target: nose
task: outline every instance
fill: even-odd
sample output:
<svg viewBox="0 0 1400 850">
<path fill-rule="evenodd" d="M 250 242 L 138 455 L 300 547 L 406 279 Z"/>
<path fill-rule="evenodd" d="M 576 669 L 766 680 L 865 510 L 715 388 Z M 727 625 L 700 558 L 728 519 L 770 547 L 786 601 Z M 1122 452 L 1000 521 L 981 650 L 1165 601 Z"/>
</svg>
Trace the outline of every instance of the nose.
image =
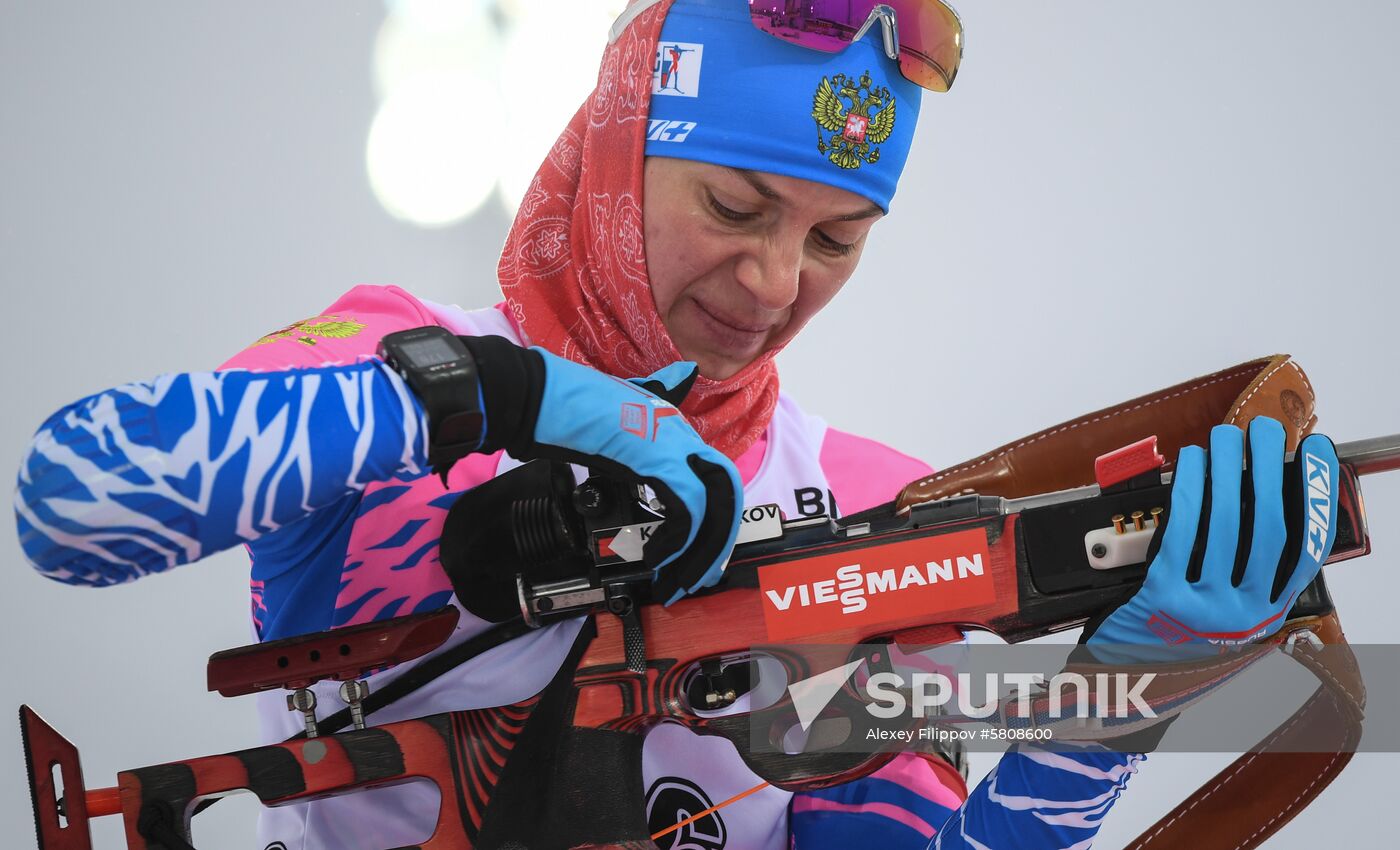
<svg viewBox="0 0 1400 850">
<path fill-rule="evenodd" d="M 762 308 L 774 312 L 786 309 L 797 299 L 804 255 L 805 233 L 801 239 L 788 236 L 768 238 L 744 253 L 737 262 L 735 274 L 739 284 L 751 293 Z"/>
</svg>

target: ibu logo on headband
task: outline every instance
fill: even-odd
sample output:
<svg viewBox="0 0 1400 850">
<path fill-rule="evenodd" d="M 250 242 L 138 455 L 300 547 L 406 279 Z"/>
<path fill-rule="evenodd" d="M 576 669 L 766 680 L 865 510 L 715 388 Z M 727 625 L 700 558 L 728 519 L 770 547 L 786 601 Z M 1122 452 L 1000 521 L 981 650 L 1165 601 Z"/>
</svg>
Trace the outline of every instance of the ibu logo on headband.
<svg viewBox="0 0 1400 850">
<path fill-rule="evenodd" d="M 880 150 L 876 145 L 886 143 L 893 131 L 896 117 L 895 98 L 887 86 L 876 86 L 868 70 L 858 80 L 841 73 L 822 78 L 813 99 L 812 117 L 818 126 L 817 149 L 832 163 L 844 169 L 855 169 L 866 163 L 873 164 L 879 160 Z"/>
<path fill-rule="evenodd" d="M 663 40 L 658 43 L 653 75 L 653 95 L 665 95 L 687 97 L 698 97 L 699 91 L 701 66 L 703 54 L 703 44 Z"/>
</svg>

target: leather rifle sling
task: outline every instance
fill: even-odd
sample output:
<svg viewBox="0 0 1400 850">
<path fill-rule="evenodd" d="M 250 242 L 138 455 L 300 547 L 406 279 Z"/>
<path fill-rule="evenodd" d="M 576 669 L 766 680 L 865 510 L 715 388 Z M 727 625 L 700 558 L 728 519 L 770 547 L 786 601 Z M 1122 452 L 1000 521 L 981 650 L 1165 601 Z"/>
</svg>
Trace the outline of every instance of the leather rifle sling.
<svg viewBox="0 0 1400 850">
<path fill-rule="evenodd" d="M 1255 415 L 1269 415 L 1284 424 L 1290 451 L 1316 426 L 1314 393 L 1303 370 L 1284 353 L 1212 373 L 1049 428 L 908 485 L 896 501 L 897 508 L 963 493 L 1012 498 L 1093 484 L 1093 459 L 1155 433 L 1160 452 L 1172 461 L 1184 445 L 1208 445 L 1210 428 L 1223 423 L 1245 426 Z M 1200 850 L 1249 850 L 1261 844 L 1313 800 L 1345 768 L 1360 738 L 1365 695 L 1358 668 L 1333 609 L 1319 615 L 1292 618 L 1269 642 L 1290 642 L 1293 657 L 1319 678 L 1320 686 L 1300 709 L 1249 752 L 1218 773 L 1128 846 L 1132 848 Z M 1341 648 L 1342 662 L 1321 663 L 1308 638 Z M 1293 752 L 1323 747 L 1327 752 Z"/>
</svg>

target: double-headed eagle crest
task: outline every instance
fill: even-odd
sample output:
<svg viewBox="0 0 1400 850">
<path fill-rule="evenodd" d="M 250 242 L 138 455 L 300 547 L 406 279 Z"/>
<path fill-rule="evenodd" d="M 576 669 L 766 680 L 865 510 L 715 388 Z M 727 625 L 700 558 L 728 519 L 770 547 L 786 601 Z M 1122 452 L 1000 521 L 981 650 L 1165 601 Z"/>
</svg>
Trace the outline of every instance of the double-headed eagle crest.
<svg viewBox="0 0 1400 850">
<path fill-rule="evenodd" d="M 883 144 L 891 135 L 895 122 L 895 98 L 886 86 L 875 87 L 868 70 L 857 80 L 838 74 L 823 78 L 814 96 L 812 116 L 818 125 L 818 150 L 837 166 L 847 169 L 856 169 L 863 163 L 872 164 L 879 160 L 880 150 L 873 145 Z"/>
<path fill-rule="evenodd" d="M 323 315 L 296 322 L 278 331 L 266 335 L 256 341 L 253 345 L 263 345 L 287 338 L 295 338 L 297 342 L 311 346 L 316 345 L 317 338 L 332 339 L 341 339 L 357 335 L 366 325 L 352 319 L 331 315 Z"/>
</svg>

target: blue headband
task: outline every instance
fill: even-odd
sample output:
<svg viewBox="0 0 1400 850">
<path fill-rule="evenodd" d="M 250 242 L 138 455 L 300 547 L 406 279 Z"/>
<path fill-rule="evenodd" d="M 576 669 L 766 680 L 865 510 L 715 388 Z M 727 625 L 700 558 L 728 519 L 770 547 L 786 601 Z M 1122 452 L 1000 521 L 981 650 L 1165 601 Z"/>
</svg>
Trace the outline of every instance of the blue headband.
<svg viewBox="0 0 1400 850">
<path fill-rule="evenodd" d="M 801 178 L 845 189 L 867 198 L 887 211 L 908 154 L 920 107 L 921 88 L 904 78 L 895 62 L 884 55 L 879 25 L 870 29 L 865 38 L 839 53 L 829 54 L 789 44 L 754 27 L 745 0 L 676 0 L 665 19 L 656 57 L 645 154 L 692 160 Z"/>
</svg>

